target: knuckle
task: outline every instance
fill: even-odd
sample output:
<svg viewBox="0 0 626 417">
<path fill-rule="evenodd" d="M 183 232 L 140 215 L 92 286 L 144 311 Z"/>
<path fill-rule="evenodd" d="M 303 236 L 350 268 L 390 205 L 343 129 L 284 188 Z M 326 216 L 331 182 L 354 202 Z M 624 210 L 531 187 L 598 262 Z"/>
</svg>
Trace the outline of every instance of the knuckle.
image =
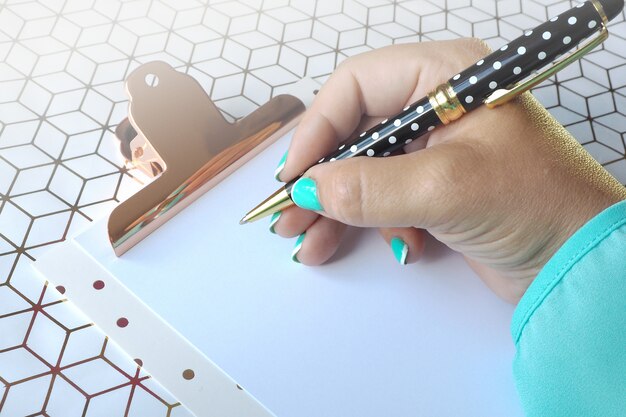
<svg viewBox="0 0 626 417">
<path fill-rule="evenodd" d="M 463 188 L 468 184 L 473 182 L 478 178 L 477 174 L 470 175 L 471 172 L 476 172 L 476 167 L 488 167 L 490 162 L 490 157 L 491 151 L 488 146 L 480 143 L 476 143 L 470 144 L 464 143 L 455 145 L 450 157 L 443 161 L 443 167 L 440 168 L 444 181 L 454 185 L 458 188 Z"/>
<path fill-rule="evenodd" d="M 467 45 L 469 50 L 474 53 L 482 57 L 483 56 L 491 52 L 491 49 L 485 41 L 480 38 L 475 37 L 466 38 Z"/>
<path fill-rule="evenodd" d="M 442 157 L 436 158 L 436 163 L 431 164 L 421 177 L 421 192 L 423 200 L 428 202 L 425 208 L 425 217 L 438 224 L 442 223 L 466 211 L 473 199 L 480 198 L 480 187 L 472 183 L 479 180 L 479 176 L 469 174 L 477 166 L 483 166 L 485 162 L 482 156 L 470 147 L 461 146 L 453 150 L 449 149 Z"/>
<path fill-rule="evenodd" d="M 331 177 L 330 186 L 330 193 L 331 197 L 328 203 L 329 207 L 328 211 L 337 220 L 343 223 L 354 225 L 358 225 L 363 223 L 364 213 L 363 206 L 364 190 L 362 176 L 359 170 L 352 170 L 344 168 Z"/>
<path fill-rule="evenodd" d="M 425 200 L 435 203 L 445 197 L 449 190 L 455 188 L 458 183 L 459 169 L 458 162 L 443 158 L 431 166 L 428 174 L 423 177 L 425 183 L 422 189 L 422 195 Z M 434 206 L 441 206 L 438 204 L 434 204 Z"/>
<path fill-rule="evenodd" d="M 349 57 L 348 57 L 339 63 L 336 68 L 334 72 L 335 73 L 342 73 L 347 71 L 349 72 L 356 65 L 355 62 L 359 59 L 359 55 L 354 55 Z"/>
<path fill-rule="evenodd" d="M 457 41 L 458 43 L 459 51 L 458 58 L 463 62 L 458 62 L 458 66 L 466 66 L 477 61 L 490 53 L 491 49 L 486 42 L 479 38 L 475 37 L 468 38 L 464 38 Z"/>
</svg>

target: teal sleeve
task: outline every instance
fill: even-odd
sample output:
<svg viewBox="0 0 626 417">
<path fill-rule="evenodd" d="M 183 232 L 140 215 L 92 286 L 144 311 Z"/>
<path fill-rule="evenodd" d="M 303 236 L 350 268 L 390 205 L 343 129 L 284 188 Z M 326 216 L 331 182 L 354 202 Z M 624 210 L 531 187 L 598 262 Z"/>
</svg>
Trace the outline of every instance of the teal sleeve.
<svg viewBox="0 0 626 417">
<path fill-rule="evenodd" d="M 626 200 L 607 209 L 591 220 L 571 237 L 544 267 L 523 296 L 514 313 L 511 329 L 516 348 L 513 370 L 518 392 L 527 417 L 544 416 L 556 417 L 577 416 L 626 417 Z"/>
</svg>

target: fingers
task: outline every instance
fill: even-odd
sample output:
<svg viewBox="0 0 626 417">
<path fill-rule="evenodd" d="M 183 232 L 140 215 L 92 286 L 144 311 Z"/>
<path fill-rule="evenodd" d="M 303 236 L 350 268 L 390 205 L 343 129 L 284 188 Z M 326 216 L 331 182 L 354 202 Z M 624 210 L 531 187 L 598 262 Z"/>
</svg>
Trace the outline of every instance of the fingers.
<svg viewBox="0 0 626 417">
<path fill-rule="evenodd" d="M 273 216 L 270 222 L 270 231 L 286 238 L 299 236 L 293 248 L 292 260 L 310 266 L 322 264 L 332 257 L 339 247 L 342 237 L 347 226 L 331 219 L 320 216 L 316 213 L 296 207 L 292 207 Z"/>
<path fill-rule="evenodd" d="M 485 43 L 475 39 L 463 39 L 452 41 L 426 42 L 390 46 L 354 56 L 344 61 L 331 76 L 318 93 L 311 107 L 305 114 L 294 134 L 287 157 L 279 165 L 276 176 L 280 181 L 288 181 L 299 175 L 306 169 L 337 148 L 338 143 L 346 140 L 353 133 L 363 115 L 384 118 L 397 113 L 407 105 L 424 96 L 436 86 L 463 68 L 486 54 L 489 50 Z"/>
<path fill-rule="evenodd" d="M 378 230 L 389 245 L 396 260 L 401 264 L 407 264 L 417 262 L 423 254 L 425 243 L 424 232 L 422 230 L 410 227 L 408 228 L 382 228 Z"/>
<path fill-rule="evenodd" d="M 284 181 L 294 178 L 337 147 L 338 142 L 344 140 L 355 130 L 363 114 L 383 117 L 399 112 L 415 94 L 424 60 L 419 58 L 429 52 L 432 46 L 428 44 L 410 44 L 381 49 L 356 56 L 345 61 L 333 74 L 318 93 L 311 108 L 306 112 L 295 133 L 283 168 L 278 177 Z M 389 62 L 402 62 L 402 69 L 397 71 L 389 67 Z M 431 86 L 427 84 L 420 87 L 425 91 L 418 92 L 424 95 Z"/>
<path fill-rule="evenodd" d="M 318 265 L 328 260 L 337 250 L 346 226 L 333 220 L 322 217 L 313 212 L 295 207 L 280 212 L 270 220 L 270 231 L 286 238 L 293 238 L 307 232 L 298 253 L 304 248 L 304 253 L 296 257 L 297 261 L 309 265 Z M 420 259 L 424 249 L 424 234 L 422 230 L 410 227 L 408 228 L 383 228 L 379 230 L 383 237 L 390 246 L 391 253 L 399 264 L 413 263 Z M 324 234 L 323 238 L 315 237 L 319 234 Z"/>
<path fill-rule="evenodd" d="M 296 243 L 292 253 L 292 260 L 310 266 L 319 265 L 330 259 L 337 250 L 341 242 L 342 237 L 347 226 L 325 217 L 320 217 L 306 230 L 305 234 L 300 235 Z"/>
<path fill-rule="evenodd" d="M 269 228 L 271 232 L 287 238 L 298 236 L 314 223 L 320 216 L 316 213 L 308 210 L 304 210 L 298 207 L 292 207 L 275 214 L 271 219 Z"/>
</svg>

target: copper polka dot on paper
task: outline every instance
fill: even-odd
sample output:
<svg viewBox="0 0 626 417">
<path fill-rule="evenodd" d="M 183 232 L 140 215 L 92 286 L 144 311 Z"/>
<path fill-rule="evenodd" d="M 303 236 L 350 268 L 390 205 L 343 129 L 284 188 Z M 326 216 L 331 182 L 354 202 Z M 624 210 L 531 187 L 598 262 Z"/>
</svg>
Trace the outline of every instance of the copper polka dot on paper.
<svg viewBox="0 0 626 417">
<path fill-rule="evenodd" d="M 143 361 L 141 359 L 137 358 L 135 358 L 134 361 L 139 367 L 143 367 Z"/>
<path fill-rule="evenodd" d="M 195 376 L 195 372 L 191 369 L 187 369 L 183 371 L 182 375 L 184 379 L 189 380 L 193 379 Z"/>
<path fill-rule="evenodd" d="M 57 291 L 61 294 L 65 294 L 66 290 L 64 286 L 63 286 L 60 285 L 55 287 Z"/>
<path fill-rule="evenodd" d="M 93 287 L 94 289 L 99 290 L 103 289 L 105 287 L 105 283 L 101 280 L 96 280 L 95 282 L 94 280 Z"/>
<path fill-rule="evenodd" d="M 128 319 L 124 317 L 122 317 L 118 319 L 117 322 L 116 321 L 118 327 L 123 328 L 127 327 L 129 323 Z"/>
</svg>

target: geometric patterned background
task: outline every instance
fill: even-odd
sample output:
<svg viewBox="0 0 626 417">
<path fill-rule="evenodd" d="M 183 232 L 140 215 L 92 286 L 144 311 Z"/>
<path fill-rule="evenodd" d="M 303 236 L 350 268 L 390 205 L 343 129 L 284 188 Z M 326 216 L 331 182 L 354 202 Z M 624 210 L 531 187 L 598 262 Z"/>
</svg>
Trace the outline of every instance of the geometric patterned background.
<svg viewBox="0 0 626 417">
<path fill-rule="evenodd" d="M 235 120 L 247 114 L 304 76 L 323 82 L 338 64 L 348 56 L 389 44 L 477 36 L 495 48 L 577 3 L 569 1 L 467 0 L 428 1 L 348 0 L 270 0 L 222 1 L 168 0 L 0 0 L 0 383 L 0 417 L 47 416 L 181 416 L 190 414 L 141 369 L 141 361 L 126 356 L 63 297 L 63 287 L 51 288 L 30 273 L 30 263 L 48 248 L 109 211 L 116 203 L 135 192 L 141 185 L 124 161 L 113 133 L 117 124 L 127 115 L 127 101 L 122 82 L 139 64 L 160 59 L 197 79 L 229 120 Z M 623 13 L 611 23 L 609 40 L 600 48 L 536 88 L 534 94 L 614 176 L 626 185 L 626 23 Z"/>
</svg>

